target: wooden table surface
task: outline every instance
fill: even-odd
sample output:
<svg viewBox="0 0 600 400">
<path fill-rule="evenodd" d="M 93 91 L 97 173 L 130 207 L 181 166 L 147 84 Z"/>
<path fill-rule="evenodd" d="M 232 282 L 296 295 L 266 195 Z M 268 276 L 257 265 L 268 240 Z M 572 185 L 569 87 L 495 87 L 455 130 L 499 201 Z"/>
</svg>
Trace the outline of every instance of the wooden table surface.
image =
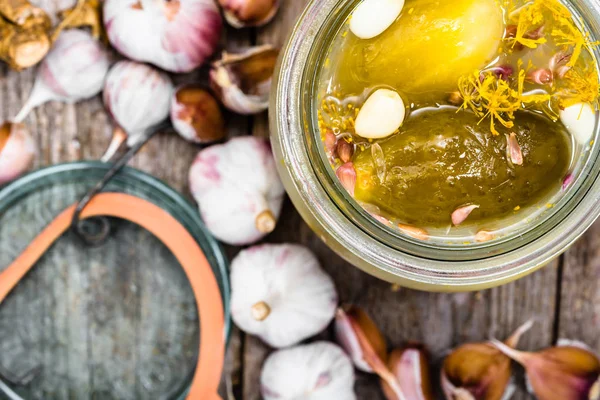
<svg viewBox="0 0 600 400">
<path fill-rule="evenodd" d="M 553 344 L 560 338 L 582 340 L 600 352 L 600 224 L 594 225 L 590 231 L 559 259 L 532 275 L 506 286 L 476 293 L 456 294 L 432 294 L 397 288 L 366 275 L 344 261 L 325 246 L 311 231 L 287 200 L 283 215 L 276 231 L 267 238 L 266 242 L 295 242 L 308 246 L 317 254 L 325 270 L 334 278 L 342 301 L 364 307 L 379 325 L 391 346 L 400 346 L 407 340 L 423 342 L 428 346 L 437 365 L 451 347 L 469 341 L 481 341 L 492 337 L 503 338 L 519 325 L 532 317 L 536 326 L 522 339 L 521 348 L 534 350 Z M 99 158 L 108 144 L 111 134 L 111 124 L 99 97 L 75 106 L 52 103 L 38 108 L 26 121 L 38 143 L 39 156 L 36 166 L 44 166 L 72 160 Z M 187 179 L 188 168 L 198 149 L 175 136 L 163 134 L 153 139 L 131 164 L 165 181 L 188 196 Z M 260 398 L 259 385 L 260 366 L 270 350 L 257 339 L 234 329 L 227 355 L 226 374 L 232 377 L 234 397 L 239 400 L 255 400 Z M 236 31 L 228 28 L 224 45 L 230 51 L 251 44 L 269 43 L 281 46 L 307 0 L 286 1 L 274 22 L 261 29 Z M 0 66 L 0 118 L 5 119 L 15 114 L 28 96 L 34 77 L 34 71 L 17 73 Z M 268 136 L 266 115 L 247 118 L 232 115 L 228 118 L 230 136 L 245 135 Z M 39 390 L 33 396 L 37 398 L 145 398 L 136 391 L 118 394 L 114 391 L 94 393 L 68 388 L 58 392 Z M 374 376 L 358 373 L 356 389 L 359 399 L 383 399 Z M 109 302 L 105 317 L 117 330 L 139 317 L 124 313 L 120 305 Z M 165 277 L 172 276 L 181 289 L 170 294 L 181 304 L 189 303 L 191 294 L 179 272 L 167 272 Z M 116 275 L 109 274 L 95 277 L 121 283 L 123 287 L 139 278 L 140 274 Z M 30 277 L 41 292 L 46 289 L 40 282 L 48 284 L 56 289 L 51 276 Z M 177 80 L 206 79 L 206 70 L 201 71 Z M 79 375 L 79 367 L 65 368 L 65 374 Z M 176 335 L 166 340 L 166 347 L 178 345 Z M 70 333 L 78 332 L 79 327 L 67 320 L 58 323 L 71 324 Z M 232 258 L 240 249 L 229 247 L 226 252 Z M 520 390 L 513 398 L 525 399 L 530 397 Z M 143 307 L 145 300 L 150 306 L 154 299 L 139 300 L 137 307 Z M 77 286 L 77 271 L 73 271 L 71 280 Z M 322 333 L 321 338 L 331 338 L 331 330 Z M 121 343 L 122 350 L 137 343 Z M 78 347 L 77 334 L 70 345 Z M 133 374 L 137 386 L 141 376 Z M 0 367 L 4 357 L 0 351 Z M 71 320 L 86 324 L 75 317 Z M 0 310 L 0 323 L 4 314 Z M 95 339 L 82 337 L 82 341 Z"/>
</svg>

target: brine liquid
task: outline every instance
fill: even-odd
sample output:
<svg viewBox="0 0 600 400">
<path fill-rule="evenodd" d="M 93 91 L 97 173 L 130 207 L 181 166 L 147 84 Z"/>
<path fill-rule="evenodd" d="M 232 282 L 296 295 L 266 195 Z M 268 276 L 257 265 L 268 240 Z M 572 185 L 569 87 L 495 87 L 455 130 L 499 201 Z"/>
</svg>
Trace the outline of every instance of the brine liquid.
<svg viewBox="0 0 600 400">
<path fill-rule="evenodd" d="M 484 0 L 407 0 L 401 15 L 389 29 L 375 39 L 363 40 L 353 35 L 345 23 L 332 44 L 321 71 L 318 115 L 322 138 L 334 169 L 345 163 L 335 151 L 341 139 L 352 146 L 351 164 L 356 172 L 355 198 L 371 212 L 398 225 L 408 225 L 425 230 L 445 229 L 451 227 L 451 215 L 457 209 L 470 205 L 478 206 L 460 226 L 474 233 L 494 221 L 530 212 L 533 206 L 549 207 L 578 160 L 578 153 L 589 147 L 589 143 L 577 143 L 559 119 L 560 109 L 585 102 L 596 109 L 598 97 L 598 70 L 590 49 L 595 45 L 587 33 L 580 31 L 567 9 L 555 0 L 536 0 L 532 2 Z M 354 120 L 369 95 L 379 88 L 393 89 L 399 93 L 407 106 L 407 118 L 399 130 L 388 138 L 375 140 L 362 139 L 354 131 Z M 524 160 L 521 166 L 511 161 L 508 137 L 514 133 Z"/>
</svg>

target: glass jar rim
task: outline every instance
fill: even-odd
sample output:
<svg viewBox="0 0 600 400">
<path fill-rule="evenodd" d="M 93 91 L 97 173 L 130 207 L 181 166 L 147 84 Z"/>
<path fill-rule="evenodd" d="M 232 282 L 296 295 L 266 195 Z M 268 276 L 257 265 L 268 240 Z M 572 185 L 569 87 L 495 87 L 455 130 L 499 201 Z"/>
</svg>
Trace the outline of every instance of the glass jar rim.
<svg viewBox="0 0 600 400">
<path fill-rule="evenodd" d="M 332 21 L 347 13 L 357 2 L 338 0 L 312 1 L 301 17 L 282 53 L 271 100 L 270 120 L 274 152 L 279 160 L 277 164 L 281 174 L 290 177 L 284 183 L 292 200 L 304 218 L 331 247 L 355 265 L 381 278 L 416 288 L 438 290 L 462 290 L 495 286 L 518 278 L 539 268 L 560 254 L 588 228 L 600 214 L 600 202 L 595 200 L 600 192 L 600 163 L 598 159 L 600 144 L 597 140 L 592 147 L 584 176 L 578 183 L 579 187 L 563 207 L 559 208 L 526 238 L 522 236 L 508 239 L 513 248 L 507 252 L 505 242 L 478 245 L 479 253 L 465 257 L 466 252 L 473 252 L 474 246 L 459 250 L 430 245 L 417 240 L 404 239 L 401 247 L 394 243 L 389 232 L 353 202 L 337 182 L 326 176 L 327 170 L 318 167 L 323 158 L 315 159 L 315 143 L 310 137 L 315 137 L 315 125 L 310 113 L 311 107 L 306 105 L 307 97 L 312 97 L 310 85 L 315 85 L 314 70 L 310 65 L 322 50 L 324 37 L 336 29 Z M 581 15 L 594 37 L 600 34 L 600 6 L 589 0 L 571 0 L 567 5 L 576 14 Z M 329 187 L 327 182 L 332 182 L 335 188 Z M 446 257 L 439 257 L 442 251 Z"/>
</svg>

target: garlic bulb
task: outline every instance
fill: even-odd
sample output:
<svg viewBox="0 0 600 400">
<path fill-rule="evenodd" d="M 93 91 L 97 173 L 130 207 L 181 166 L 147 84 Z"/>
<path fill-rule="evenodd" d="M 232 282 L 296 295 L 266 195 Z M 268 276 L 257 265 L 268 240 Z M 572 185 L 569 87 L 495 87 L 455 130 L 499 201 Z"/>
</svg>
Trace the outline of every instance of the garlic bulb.
<svg viewBox="0 0 600 400">
<path fill-rule="evenodd" d="M 246 245 L 256 242 L 274 230 L 282 208 L 284 189 L 276 171 L 275 162 L 268 140 L 255 137 L 237 137 L 222 145 L 216 145 L 200 151 L 190 170 L 189 177 L 191 191 L 199 205 L 201 214 L 207 227 L 216 238 L 226 243 L 234 245 Z"/>
<path fill-rule="evenodd" d="M 225 18 L 229 24 L 236 28 L 251 27 L 257 27 L 262 26 L 271 21 L 276 14 L 280 4 L 280 0 L 219 0 L 219 3 L 223 8 Z"/>
<path fill-rule="evenodd" d="M 167 75 L 147 65 L 129 61 L 120 61 L 112 67 L 106 79 L 103 96 L 105 106 L 116 123 L 125 131 L 129 145 L 133 145 L 147 129 L 167 119 L 169 115 L 171 97 L 174 89 L 170 79 Z M 113 140 L 103 159 L 105 161 L 109 160 L 125 138 L 116 131 Z"/>
<path fill-rule="evenodd" d="M 339 347 L 331 343 L 321 341 L 278 351 L 272 354 L 264 363 L 261 375 L 261 392 L 264 400 L 355 400 L 356 396 L 353 389 L 354 381 L 354 373 L 351 362 Z"/>
<path fill-rule="evenodd" d="M 61 33 L 48 55 L 40 65 L 31 95 L 28 100 L 14 120 L 16 122 L 22 122 L 32 109 L 48 101 L 59 101 L 71 103 L 90 98 L 98 94 L 102 89 L 109 67 L 109 57 L 103 46 L 88 33 L 80 30 L 68 30 Z"/>
<path fill-rule="evenodd" d="M 272 77 L 279 52 L 270 45 L 263 45 L 249 48 L 237 54 L 223 53 L 222 59 L 214 63 L 210 72 L 211 86 L 224 105 L 232 111 L 245 115 L 255 114 L 266 110 L 269 105 L 269 97 Z"/>
<path fill-rule="evenodd" d="M 298 245 L 284 244 L 282 245 L 261 245 L 242 251 L 233 261 L 231 267 L 232 307 L 232 317 L 237 326 L 244 331 L 259 337 L 268 344 L 277 348 L 286 347 L 297 343 L 324 330 L 334 317 L 337 301 L 337 294 L 332 280 L 321 268 L 317 259 L 307 248 Z"/>
<path fill-rule="evenodd" d="M 173 94 L 171 102 L 171 120 L 176 131 L 185 139 L 194 143 L 208 143 L 217 141 L 222 139 L 226 136 L 225 123 L 220 107 L 215 98 L 206 90 L 201 86 L 192 84 L 179 87 Z"/>
<path fill-rule="evenodd" d="M 168 71 L 175 72 L 188 72 L 198 67 L 213 54 L 218 44 L 222 27 L 222 20 L 216 3 L 212 0 L 106 0 L 104 6 L 104 21 L 109 41 L 121 53 L 127 57 L 137 61 L 148 62 Z"/>
<path fill-rule="evenodd" d="M 30 168 L 36 152 L 35 143 L 24 124 L 6 122 L 0 126 L 0 185 L 12 180 L 19 176 Z"/>
</svg>

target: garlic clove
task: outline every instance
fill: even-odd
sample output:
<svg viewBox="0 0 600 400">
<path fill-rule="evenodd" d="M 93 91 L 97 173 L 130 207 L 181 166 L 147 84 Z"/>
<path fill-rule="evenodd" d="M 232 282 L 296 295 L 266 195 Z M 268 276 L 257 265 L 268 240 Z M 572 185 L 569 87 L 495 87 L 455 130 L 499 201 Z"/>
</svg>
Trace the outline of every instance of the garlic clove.
<svg viewBox="0 0 600 400">
<path fill-rule="evenodd" d="M 109 56 L 104 47 L 87 32 L 79 30 L 68 30 L 61 33 L 50 52 L 40 65 L 32 92 L 28 100 L 15 118 L 14 122 L 22 122 L 32 109 L 48 101 L 54 100 L 71 103 L 90 98 L 95 96 L 102 90 L 109 67 Z"/>
<path fill-rule="evenodd" d="M 527 80 L 534 83 L 542 85 L 551 85 L 554 79 L 552 70 L 548 69 L 537 69 L 529 72 L 527 76 Z"/>
<path fill-rule="evenodd" d="M 388 358 L 385 340 L 376 325 L 364 311 L 356 307 L 349 307 L 345 310 L 341 308 L 336 312 L 335 327 L 336 339 L 350 357 L 357 368 L 365 372 L 376 373 L 386 384 L 390 393 L 401 399 L 406 399 L 398 382 L 386 364 Z"/>
<path fill-rule="evenodd" d="M 463 223 L 475 209 L 477 209 L 481 206 L 477 205 L 470 205 L 462 207 L 461 207 L 454 211 L 451 216 L 452 223 L 455 227 Z"/>
<path fill-rule="evenodd" d="M 261 393 L 264 400 L 321 399 L 334 400 L 357 400 L 353 389 L 354 383 L 354 372 L 351 362 L 339 347 L 331 343 L 320 341 L 277 351 L 270 355 L 265 362 L 262 369 L 260 380 Z"/>
<path fill-rule="evenodd" d="M 227 108 L 240 114 L 247 115 L 260 113 L 268 108 L 271 83 L 278 55 L 278 51 L 270 45 L 263 45 L 249 48 L 237 54 L 223 53 L 222 59 L 214 63 L 210 72 L 211 85 L 217 96 Z"/>
<path fill-rule="evenodd" d="M 335 327 L 336 339 L 349 355 L 358 369 L 365 372 L 374 373 L 374 369 L 369 362 L 369 358 L 378 357 L 383 363 L 387 363 L 387 352 L 385 340 L 383 336 L 371 318 L 361 308 L 350 306 L 345 309 L 341 308 L 336 312 Z M 370 356 L 365 355 L 365 352 L 372 353 Z"/>
<path fill-rule="evenodd" d="M 369 97 L 360 110 L 356 119 L 355 126 L 356 134 L 364 138 L 371 139 L 378 139 L 387 137 L 391 135 L 400 128 L 404 120 L 406 112 L 404 102 L 398 93 L 392 90 L 386 89 L 379 89 Z"/>
<path fill-rule="evenodd" d="M 510 358 L 505 355 L 489 343 L 473 343 L 462 345 L 453 350 L 449 356 L 443 362 L 441 374 L 441 384 L 446 400 L 500 400 L 508 398 L 514 389 L 511 377 L 511 367 Z M 532 327 L 532 322 L 528 321 L 520 327 L 505 341 L 505 345 L 510 348 L 515 347 L 523 333 Z"/>
<path fill-rule="evenodd" d="M 560 111 L 560 119 L 567 129 L 580 145 L 587 145 L 590 141 L 594 133 L 596 126 L 597 114 L 590 104 L 586 103 L 579 103 L 568 107 Z"/>
<path fill-rule="evenodd" d="M 243 251 L 232 261 L 231 268 L 232 303 L 232 317 L 235 324 L 243 331 L 257 336 L 272 347 L 280 348 L 293 345 L 322 331 L 333 319 L 337 305 L 337 295 L 333 281 L 322 269 L 316 256 L 308 249 L 298 245 L 284 244 L 282 245 L 265 245 L 255 246 Z"/>
<path fill-rule="evenodd" d="M 599 386 L 600 368 L 600 360 L 593 352 L 579 345 L 569 345 L 553 347 L 535 353 L 518 351 L 501 342 L 493 340 L 492 344 L 505 355 L 518 362 L 525 368 L 529 386 L 533 391 L 538 400 L 551 400 L 558 399 L 565 400 L 592 399 L 597 400 L 600 396 Z"/>
<path fill-rule="evenodd" d="M 35 143 L 32 138 L 25 125 L 17 123 L 6 122 L 0 126 L 0 185 L 8 182 L 16 178 L 28 170 L 32 165 L 36 152 Z"/>
<path fill-rule="evenodd" d="M 574 182 L 574 175 L 570 173 L 568 174 L 567 174 L 563 180 L 562 186 L 562 190 L 565 191 L 567 190 L 570 185 Z"/>
<path fill-rule="evenodd" d="M 274 229 L 283 204 L 284 189 L 276 170 L 275 162 L 269 143 L 265 139 L 254 137 L 237 137 L 224 144 L 212 146 L 199 152 L 190 170 L 189 177 L 191 191 L 199 205 L 201 214 L 210 232 L 221 241 L 234 245 L 246 245 L 256 242 Z"/>
<path fill-rule="evenodd" d="M 393 24 L 400 14 L 404 6 L 404 0 L 364 0 L 355 10 L 352 15 L 350 22 L 350 29 L 353 34 L 362 39 L 370 39 L 379 35 L 389 28 Z"/>
<path fill-rule="evenodd" d="M 120 53 L 135 61 L 151 63 L 165 70 L 177 73 L 190 72 L 200 66 L 214 53 L 218 46 L 223 23 L 216 1 L 208 0 L 173 0 L 169 1 L 125 0 L 105 0 L 103 11 L 104 24 L 109 41 Z"/>
<path fill-rule="evenodd" d="M 229 24 L 235 28 L 254 27 L 259 27 L 265 25 L 273 19 L 279 8 L 280 0 L 219 0 L 219 4 L 222 6 L 225 18 Z"/>
<path fill-rule="evenodd" d="M 189 84 L 180 87 L 174 91 L 171 101 L 171 111 L 170 109 L 171 120 L 176 131 L 185 139 L 194 143 L 209 143 L 222 140 L 226 137 L 225 122 L 220 107 L 215 98 L 205 89 L 199 85 Z"/>
<path fill-rule="evenodd" d="M 428 231 L 422 228 L 419 228 L 414 226 L 403 224 L 398 224 L 398 227 L 400 231 L 407 235 L 419 240 L 423 240 L 424 241 L 429 240 L 430 237 Z"/>
<path fill-rule="evenodd" d="M 507 156 L 512 164 L 521 166 L 523 163 L 523 156 L 521 147 L 519 144 L 515 133 L 511 131 L 510 135 L 506 135 L 507 141 Z"/>
<path fill-rule="evenodd" d="M 342 139 L 340 140 L 339 140 L 336 146 L 336 152 L 339 159 L 344 163 L 350 162 L 354 153 L 354 145 L 345 140 L 346 139 Z"/>
<path fill-rule="evenodd" d="M 481 243 L 493 240 L 495 237 L 494 233 L 488 231 L 482 230 L 481 230 L 476 233 L 475 237 L 475 241 Z"/>
<path fill-rule="evenodd" d="M 354 196 L 355 187 L 356 183 L 357 175 L 352 162 L 348 162 L 339 167 L 336 171 L 336 175 L 340 181 L 343 187 L 348 191 L 350 195 Z"/>
<path fill-rule="evenodd" d="M 424 400 L 434 400 L 433 390 L 431 384 L 430 372 L 428 362 L 428 357 L 423 347 L 418 345 L 414 345 L 403 349 L 396 349 L 389 355 L 388 366 L 393 374 L 396 378 L 405 396 L 405 399 L 398 398 L 394 392 L 385 381 L 381 380 L 382 389 L 385 395 L 388 400 L 403 400 L 407 399 Z"/>
<path fill-rule="evenodd" d="M 168 75 L 148 65 L 130 61 L 120 61 L 111 68 L 105 80 L 103 97 L 104 103 L 109 113 L 116 123 L 127 135 L 127 144 L 131 146 L 136 143 L 147 129 L 158 124 L 168 118 L 171 106 L 171 99 L 174 88 Z M 122 133 L 116 130 L 111 145 L 102 159 L 107 162 L 112 156 L 112 150 L 119 147 L 114 145 L 123 140 Z"/>
</svg>

